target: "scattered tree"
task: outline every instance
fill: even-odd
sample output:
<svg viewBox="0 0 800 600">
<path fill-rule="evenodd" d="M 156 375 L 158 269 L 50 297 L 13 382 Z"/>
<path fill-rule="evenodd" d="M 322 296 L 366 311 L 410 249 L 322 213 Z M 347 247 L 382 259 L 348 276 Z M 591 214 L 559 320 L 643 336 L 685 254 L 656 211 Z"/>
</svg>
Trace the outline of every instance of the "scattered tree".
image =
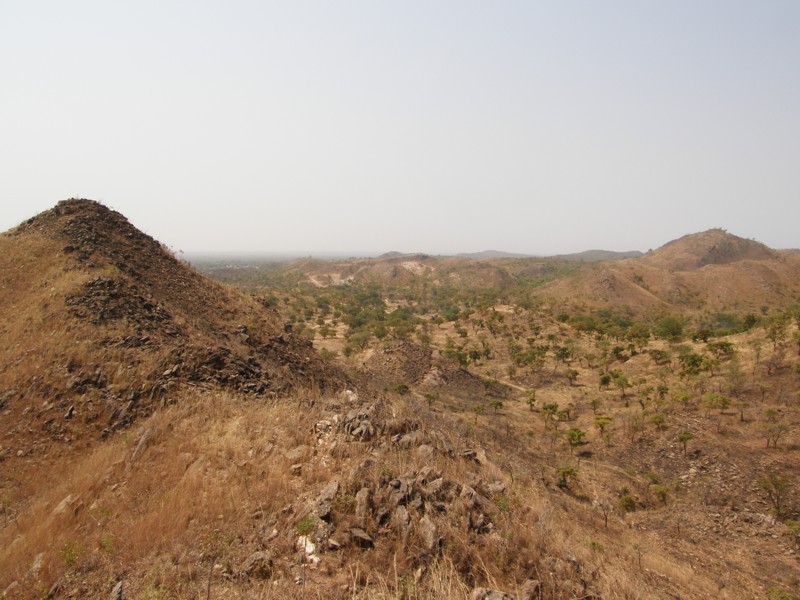
<svg viewBox="0 0 800 600">
<path fill-rule="evenodd" d="M 770 472 L 760 479 L 758 483 L 760 488 L 766 493 L 768 499 L 772 505 L 777 517 L 780 518 L 784 515 L 785 499 L 789 494 L 792 486 L 789 477 Z"/>
<path fill-rule="evenodd" d="M 687 452 L 687 443 L 695 437 L 688 431 L 684 431 L 678 435 L 677 439 L 682 445 L 684 456 L 686 456 Z"/>
<path fill-rule="evenodd" d="M 581 444 L 586 432 L 576 428 L 571 428 L 567 430 L 566 435 L 567 440 L 572 450 Z"/>
</svg>

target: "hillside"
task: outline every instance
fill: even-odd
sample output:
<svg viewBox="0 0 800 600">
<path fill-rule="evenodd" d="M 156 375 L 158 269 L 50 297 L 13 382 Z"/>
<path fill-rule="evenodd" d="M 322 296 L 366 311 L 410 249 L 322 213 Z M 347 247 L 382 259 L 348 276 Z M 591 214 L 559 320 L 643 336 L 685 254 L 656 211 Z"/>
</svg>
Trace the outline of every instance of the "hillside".
<svg viewBox="0 0 800 600">
<path fill-rule="evenodd" d="M 43 468 L 56 455 L 81 453 L 117 432 L 123 432 L 158 408 L 177 401 L 198 388 L 227 390 L 256 397 L 272 397 L 299 389 L 342 387 L 345 377 L 322 363 L 307 341 L 290 335 L 280 315 L 242 293 L 209 280 L 177 260 L 160 244 L 131 225 L 122 215 L 90 200 L 67 200 L 0 236 L 0 409 L 0 460 L 11 459 L 14 476 L 0 478 L 0 497 L 12 504 L 31 492 Z"/>
<path fill-rule="evenodd" d="M 672 241 L 643 257 L 640 262 L 656 268 L 673 271 L 692 271 L 708 265 L 721 265 L 745 261 L 756 261 L 769 260 L 777 258 L 776 252 L 757 242 L 738 237 L 720 229 L 713 229 L 700 233 L 687 235 Z"/>
<path fill-rule="evenodd" d="M 286 333 L 280 315 L 243 294 L 209 280 L 173 257 L 162 245 L 133 227 L 122 215 L 90 200 L 67 200 L 0 237 L 3 285 L 0 295 L 0 326 L 5 344 L 4 366 L 0 382 L 9 392 L 10 405 L 16 408 L 33 398 L 53 403 L 53 411 L 68 408 L 60 405 L 76 392 L 90 394 L 97 411 L 120 411 L 133 401 L 132 410 L 148 409 L 149 402 L 182 383 L 204 381 L 245 392 L 275 394 L 312 381 L 311 371 L 325 373 L 310 345 Z M 327 378 L 315 374 L 313 378 L 323 385 Z M 100 413 L 92 417 L 107 421 Z"/>
<path fill-rule="evenodd" d="M 543 287 L 541 294 L 573 304 L 576 297 L 586 305 L 597 307 L 627 307 L 635 313 L 652 316 L 672 312 L 695 314 L 728 311 L 743 314 L 784 307 L 795 303 L 800 294 L 800 257 L 787 253 L 780 253 L 755 242 L 737 237 L 719 230 L 712 230 L 702 233 L 685 236 L 639 258 L 588 266 L 574 276 L 562 278 Z"/>
<path fill-rule="evenodd" d="M 278 267 L 233 273 L 253 295 L 201 277 L 114 211 L 92 202 L 72 199 L 0 236 L 2 365 L 0 387 L 0 592 L 5 598 L 256 598 L 506 600 L 650 598 L 792 598 L 798 584 L 800 425 L 797 401 L 800 314 L 792 291 L 776 308 L 708 330 L 684 304 L 666 304 L 644 279 L 665 271 L 631 260 L 601 266 L 523 258 L 480 262 L 412 255 L 333 262 L 305 260 Z M 598 290 L 560 302 L 548 294 L 555 280 L 590 282 Z M 748 259 L 695 269 L 721 277 L 747 263 L 755 270 L 774 261 Z M 666 309 L 677 312 L 672 328 L 656 327 L 635 314 Z M 737 293 L 736 279 L 721 280 L 730 296 Z M 627 308 L 614 303 L 623 295 L 637 303 Z"/>
</svg>

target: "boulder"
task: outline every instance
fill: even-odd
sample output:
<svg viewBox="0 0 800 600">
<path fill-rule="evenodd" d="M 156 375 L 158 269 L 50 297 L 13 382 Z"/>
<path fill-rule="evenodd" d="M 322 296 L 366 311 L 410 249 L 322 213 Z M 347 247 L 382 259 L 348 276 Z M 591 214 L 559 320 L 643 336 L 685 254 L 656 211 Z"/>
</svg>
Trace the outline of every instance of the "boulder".
<svg viewBox="0 0 800 600">
<path fill-rule="evenodd" d="M 437 549 L 440 541 L 438 529 L 431 519 L 426 515 L 419 521 L 418 530 L 424 548 L 429 552 L 431 552 Z"/>
<path fill-rule="evenodd" d="M 350 531 L 350 536 L 352 541 L 357 545 L 363 548 L 368 548 L 373 547 L 374 543 L 372 539 L 363 529 L 359 528 L 351 528 Z"/>
<path fill-rule="evenodd" d="M 263 551 L 258 551 L 250 555 L 241 566 L 239 570 L 243 575 L 268 579 L 272 574 L 273 562 L 270 553 Z"/>
<path fill-rule="evenodd" d="M 339 481 L 333 480 L 323 488 L 315 503 L 314 513 L 321 519 L 326 520 L 330 517 L 332 503 L 339 489 Z"/>
<path fill-rule="evenodd" d="M 369 514 L 371 501 L 369 488 L 365 487 L 360 489 L 355 498 L 356 502 L 355 512 L 356 520 L 359 526 L 362 527 L 366 526 L 366 519 Z"/>
<path fill-rule="evenodd" d="M 110 600 L 123 600 L 123 596 L 122 589 L 123 586 L 122 581 L 119 581 L 114 587 L 111 592 L 110 596 Z"/>
</svg>

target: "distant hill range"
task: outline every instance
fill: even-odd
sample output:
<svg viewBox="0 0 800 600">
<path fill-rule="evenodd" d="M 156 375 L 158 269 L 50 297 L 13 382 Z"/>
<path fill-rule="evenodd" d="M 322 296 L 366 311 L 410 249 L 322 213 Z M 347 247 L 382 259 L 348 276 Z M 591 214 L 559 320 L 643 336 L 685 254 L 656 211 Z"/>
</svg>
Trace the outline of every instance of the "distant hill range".
<svg viewBox="0 0 800 600">
<path fill-rule="evenodd" d="M 676 311 L 760 311 L 764 307 L 781 307 L 800 302 L 800 253 L 795 250 L 773 250 L 758 242 L 739 237 L 720 229 L 685 235 L 649 253 L 596 250 L 548 257 L 528 257 L 497 251 L 488 251 L 447 257 L 389 252 L 377 258 L 337 261 L 297 260 L 272 270 L 261 282 L 269 286 L 270 281 L 291 282 L 322 287 L 352 283 L 374 282 L 390 286 L 404 286 L 419 279 L 434 285 L 455 285 L 480 288 L 503 288 L 523 284 L 539 297 L 555 302 L 600 307 L 616 307 L 637 313 L 660 313 Z M 259 279 L 258 266 L 251 271 L 219 269 L 210 274 L 221 279 L 240 283 Z"/>
<path fill-rule="evenodd" d="M 582 262 L 595 262 L 614 261 L 643 256 L 643 253 L 639 251 L 632 251 L 620 252 L 601 250 L 589 250 L 581 252 L 569 254 L 557 255 L 553 257 L 558 259 Z"/>
<path fill-rule="evenodd" d="M 584 262 L 610 261 L 641 256 L 644 254 L 638 251 L 619 252 L 602 250 L 589 250 L 577 253 L 545 256 L 521 253 L 515 253 L 496 250 L 486 250 L 481 252 L 465 253 L 460 253 L 452 256 L 456 258 L 462 258 L 472 260 L 492 260 L 538 258 L 548 258 Z M 391 251 L 379 255 L 377 259 L 392 259 L 415 256 L 428 256 L 419 254 Z M 445 255 L 438 258 L 450 258 L 450 255 Z"/>
</svg>

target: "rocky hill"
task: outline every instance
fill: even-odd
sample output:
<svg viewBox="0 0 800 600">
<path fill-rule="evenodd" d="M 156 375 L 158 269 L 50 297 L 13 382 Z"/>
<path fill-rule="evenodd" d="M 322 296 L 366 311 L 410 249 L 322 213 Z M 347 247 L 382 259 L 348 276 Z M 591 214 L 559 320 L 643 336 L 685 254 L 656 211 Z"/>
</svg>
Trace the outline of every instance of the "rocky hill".
<svg viewBox="0 0 800 600">
<path fill-rule="evenodd" d="M 0 380 L 4 407 L 17 417 L 35 405 L 38 418 L 57 437 L 67 435 L 66 415 L 103 432 L 129 424 L 137 413 L 149 412 L 157 401 L 168 398 L 171 392 L 184 385 L 205 384 L 257 395 L 277 395 L 296 387 L 327 386 L 341 376 L 327 371 L 308 342 L 295 338 L 276 311 L 231 288 L 211 281 L 175 258 L 165 247 L 130 224 L 122 215 L 90 200 L 67 200 L 0 236 L 0 271 L 4 280 L 0 293 L 0 330 L 4 344 Z M 7 435 L 15 417 L 2 422 L 2 432 Z"/>
<path fill-rule="evenodd" d="M 666 244 L 641 259 L 641 263 L 661 269 L 672 271 L 691 271 L 710 265 L 721 265 L 751 260 L 760 261 L 776 259 L 777 253 L 760 243 L 733 235 L 721 229 L 712 229 L 704 232 L 687 235 Z"/>
<path fill-rule="evenodd" d="M 573 275 L 559 279 L 541 288 L 541 295 L 572 303 L 577 297 L 584 304 L 604 307 L 623 306 L 638 314 L 652 314 L 674 311 L 704 312 L 708 311 L 757 312 L 763 308 L 784 308 L 796 302 L 800 289 L 800 257 L 787 252 L 780 253 L 758 243 L 735 236 L 720 230 L 711 231 L 685 236 L 641 257 L 585 267 Z"/>
</svg>

